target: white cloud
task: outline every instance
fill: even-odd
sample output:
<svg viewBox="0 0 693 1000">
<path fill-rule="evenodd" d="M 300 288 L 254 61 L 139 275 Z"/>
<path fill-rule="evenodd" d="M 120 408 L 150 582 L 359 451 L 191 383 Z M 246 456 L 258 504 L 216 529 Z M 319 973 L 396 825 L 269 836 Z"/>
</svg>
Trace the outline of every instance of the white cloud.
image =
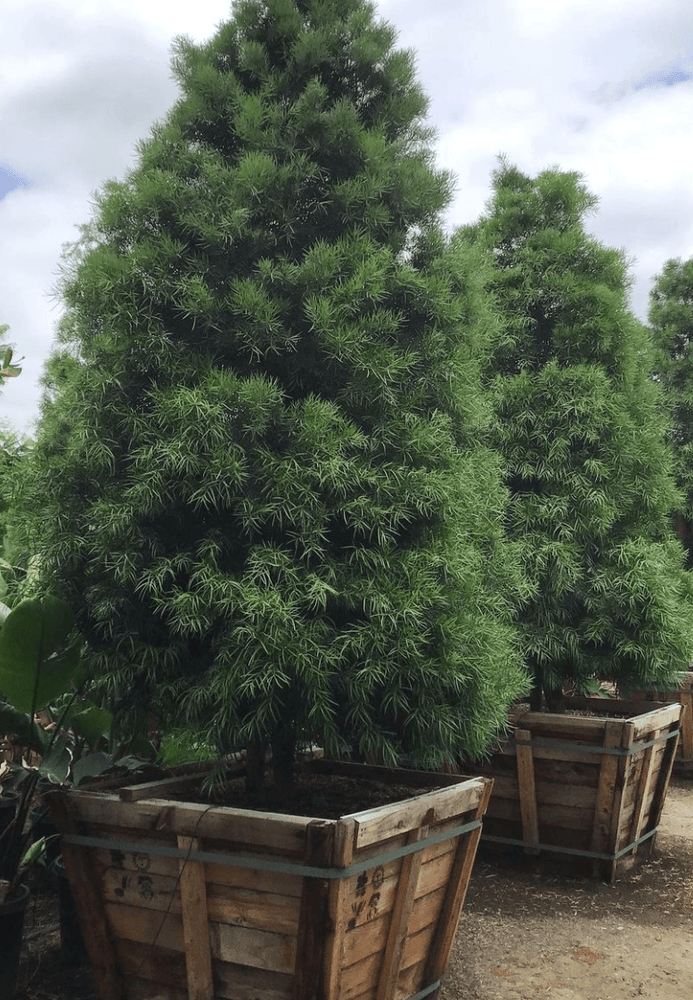
<svg viewBox="0 0 693 1000">
<path fill-rule="evenodd" d="M 633 306 L 644 318 L 650 281 L 668 257 L 693 256 L 693 191 L 689 178 L 693 108 L 693 81 L 664 85 L 667 74 L 693 74 L 693 6 L 686 0 L 523 0 L 380 0 L 379 13 L 399 29 L 400 45 L 416 49 L 419 77 L 431 100 L 431 121 L 439 129 L 438 162 L 458 175 L 457 193 L 448 215 L 450 226 L 472 221 L 483 209 L 499 151 L 530 175 L 551 165 L 584 173 L 587 186 L 601 198 L 600 210 L 588 225 L 607 245 L 623 247 L 636 260 Z M 204 41 L 230 12 L 227 0 L 108 0 L 4 0 L 0 56 L 0 117 L 3 127 L 2 166 L 30 183 L 0 199 L 0 323 L 9 323 L 18 352 L 27 356 L 23 375 L 5 386 L 0 412 L 23 430 L 37 414 L 37 380 L 51 344 L 59 311 L 46 296 L 53 285 L 62 242 L 76 238 L 75 225 L 89 218 L 91 194 L 109 177 L 121 177 L 134 162 L 134 143 L 146 137 L 154 120 L 163 117 L 178 95 L 168 67 L 172 36 L 183 33 Z"/>
</svg>

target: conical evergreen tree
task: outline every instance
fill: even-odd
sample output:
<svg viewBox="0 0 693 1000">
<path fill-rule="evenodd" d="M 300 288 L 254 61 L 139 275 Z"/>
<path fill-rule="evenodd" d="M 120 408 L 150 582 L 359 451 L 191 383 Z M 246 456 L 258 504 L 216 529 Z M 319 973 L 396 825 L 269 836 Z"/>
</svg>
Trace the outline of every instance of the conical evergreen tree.
<svg viewBox="0 0 693 1000">
<path fill-rule="evenodd" d="M 674 453 L 676 481 L 682 496 L 682 502 L 675 512 L 677 531 L 687 553 L 687 568 L 693 567 L 693 259 L 684 262 L 679 258 L 666 261 L 661 273 L 655 277 L 650 296 L 649 321 L 657 348 L 654 367 L 655 377 L 662 387 L 671 427 L 670 435 Z"/>
<path fill-rule="evenodd" d="M 362 0 L 243 0 L 207 45 L 178 40 L 173 64 L 183 97 L 139 150 L 139 162 L 123 183 L 109 182 L 98 198 L 96 214 L 63 266 L 61 346 L 50 361 L 31 491 L 44 582 L 72 602 L 89 643 L 89 661 L 120 710 L 144 704 L 192 725 L 223 748 L 274 745 L 288 761 L 297 740 L 319 739 L 333 755 L 349 749 L 394 763 L 406 753 L 421 765 L 436 765 L 458 752 L 481 753 L 503 723 L 507 706 L 527 682 L 509 622 L 514 586 L 521 586 L 500 529 L 506 499 L 496 457 L 477 443 L 486 414 L 476 369 L 494 316 L 485 300 L 474 251 L 446 249 L 437 222 L 451 192 L 451 178 L 433 167 L 424 95 L 416 81 L 412 54 L 395 49 L 395 32 Z"/>
<path fill-rule="evenodd" d="M 652 346 L 648 331 L 628 312 L 628 264 L 622 252 L 604 247 L 585 231 L 585 218 L 597 205 L 577 174 L 550 169 L 531 179 L 503 160 L 493 175 L 493 192 L 485 218 L 460 232 L 459 241 L 481 245 L 495 262 L 494 288 L 507 328 L 489 366 L 496 408 L 494 441 L 507 463 L 510 499 L 508 535 L 522 541 L 525 567 L 536 593 L 518 616 L 535 685 L 535 706 L 545 691 L 549 707 L 560 708 L 562 687 L 571 682 L 584 692 L 594 686 L 596 677 L 615 680 L 624 688 L 669 681 L 688 664 L 693 644 L 691 599 L 668 517 L 676 496 L 658 386 L 651 380 Z"/>
</svg>

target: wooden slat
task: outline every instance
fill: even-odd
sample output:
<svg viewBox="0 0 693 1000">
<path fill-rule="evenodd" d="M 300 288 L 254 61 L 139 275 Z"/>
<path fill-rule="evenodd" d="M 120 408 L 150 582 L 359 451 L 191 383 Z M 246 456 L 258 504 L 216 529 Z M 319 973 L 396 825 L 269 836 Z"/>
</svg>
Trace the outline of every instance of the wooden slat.
<svg viewBox="0 0 693 1000">
<path fill-rule="evenodd" d="M 673 724 L 678 725 L 681 717 L 681 707 L 680 703 L 661 706 L 656 710 L 635 717 L 631 720 L 635 727 L 635 740 L 647 740 L 650 733 L 658 728 L 662 729 Z"/>
<path fill-rule="evenodd" d="M 69 808 L 77 821 L 122 829 L 123 840 L 137 839 L 141 833 L 157 830 L 175 835 L 197 836 L 206 841 L 217 839 L 222 842 L 247 845 L 255 850 L 274 850 L 282 854 L 302 857 L 305 849 L 305 831 L 312 818 L 291 816 L 225 807 L 212 807 L 191 803 L 181 803 L 157 799 L 126 803 L 121 802 L 116 794 L 83 794 L 77 791 L 68 791 Z"/>
<path fill-rule="evenodd" d="M 89 852 L 63 842 L 61 846 L 63 859 L 68 876 L 85 945 L 92 967 L 94 983 L 102 1000 L 125 1000 L 125 986 L 118 970 L 115 951 L 107 923 L 106 911 L 99 890 L 98 878 Z M 49 798 L 52 817 L 62 835 L 76 833 L 76 825 L 67 804 L 65 792 L 54 792 Z"/>
<path fill-rule="evenodd" d="M 188 775 L 178 776 L 124 787 L 120 789 L 118 794 L 121 801 L 132 802 L 143 799 L 162 798 L 173 792 L 180 792 L 197 785 L 208 775 L 210 769 L 205 769 Z M 240 773 L 244 768 L 240 766 L 234 770 Z"/>
<path fill-rule="evenodd" d="M 651 746 L 641 751 L 642 763 L 633 806 L 632 818 L 627 828 L 627 844 L 621 844 L 618 835 L 614 840 L 615 847 L 618 849 L 636 841 L 643 831 L 647 818 L 647 808 L 650 803 L 650 786 L 655 760 L 655 746 Z M 661 730 L 656 730 L 652 737 L 655 738 L 661 734 Z"/>
<path fill-rule="evenodd" d="M 525 853 L 535 855 L 539 853 L 539 827 L 537 813 L 537 800 L 534 769 L 533 750 L 531 743 L 531 731 L 519 728 L 515 733 L 517 753 L 517 767 L 518 787 Z"/>
<path fill-rule="evenodd" d="M 265 893 L 299 900 L 302 890 L 303 876 L 221 864 L 205 863 L 206 879 L 208 887 L 208 895 L 223 897 L 223 887 L 243 889 L 261 894 Z M 95 849 L 92 854 L 101 872 L 112 871 L 110 879 L 116 879 L 118 873 L 142 875 L 142 854 L 137 854 L 137 862 L 132 852 L 113 852 L 106 850 Z M 152 877 L 158 876 L 178 880 L 178 859 L 149 853 L 146 857 L 146 874 Z M 117 830 L 108 831 L 110 836 L 117 837 Z M 105 836 L 107 831 L 99 831 L 98 836 Z M 242 892 L 238 898 L 243 899 Z"/>
<path fill-rule="evenodd" d="M 445 969 L 454 939 L 466 896 L 481 831 L 479 827 L 460 837 L 452 872 L 449 881 L 445 899 L 426 962 L 426 969 L 422 982 L 427 985 L 440 979 Z M 486 812 L 494 783 L 489 779 L 484 779 L 484 786 L 478 803 L 473 815 L 475 819 L 482 819 Z"/>
<path fill-rule="evenodd" d="M 189 1000 L 213 1000 L 213 982 L 208 920 L 204 864 L 187 859 L 180 861 L 180 888 Z M 201 843 L 199 839 L 180 836 L 177 839 L 179 848 L 186 850 L 201 850 Z"/>
<path fill-rule="evenodd" d="M 660 821 L 666 795 L 669 785 L 680 734 L 676 736 L 666 741 L 664 753 L 659 771 L 656 778 L 656 783 L 644 832 L 657 829 Z M 650 853 L 654 846 L 655 836 L 650 839 L 648 846 Z M 679 722 L 673 722 L 668 729 L 671 733 L 676 727 Z"/>
<path fill-rule="evenodd" d="M 376 991 L 376 1000 L 386 1000 L 393 995 L 395 983 L 399 975 L 406 934 L 414 903 L 421 861 L 421 852 L 415 852 L 402 858 L 394 904 L 390 915 L 389 930 Z M 407 840 L 408 844 L 415 843 L 426 837 L 430 824 L 436 821 L 435 811 L 431 809 L 417 829 L 410 832 Z"/>
<path fill-rule="evenodd" d="M 299 957 L 294 974 L 292 1000 L 306 1000 L 323 995 L 323 979 L 325 968 L 325 948 L 328 931 L 329 897 L 329 880 L 305 876 L 301 900 L 297 942 L 297 953 Z M 335 832 L 335 824 L 316 819 L 307 829 L 305 862 L 310 866 L 324 867 L 332 864 Z"/>
<path fill-rule="evenodd" d="M 684 762 L 693 762 L 693 691 L 689 690 L 680 690 L 679 697 L 680 701 L 684 709 L 681 720 L 681 726 L 680 749 Z"/>
<path fill-rule="evenodd" d="M 405 801 L 351 815 L 357 822 L 356 849 L 417 829 L 430 809 L 434 808 L 439 821 L 464 813 L 476 808 L 483 791 L 483 778 L 474 778 L 452 786 L 419 795 Z"/>
<path fill-rule="evenodd" d="M 316 773 L 333 774 L 353 777 L 365 782 L 376 781 L 380 783 L 407 786 L 414 788 L 420 787 L 424 788 L 445 787 L 460 783 L 466 779 L 454 775 L 400 768 L 393 768 L 381 766 L 360 764 L 323 759 L 311 762 L 310 769 Z"/>
<path fill-rule="evenodd" d="M 216 983 L 214 995 L 222 1000 L 290 1000 L 292 977 L 289 975 L 242 967 L 217 960 L 214 965 Z M 185 960 L 182 954 L 131 942 L 120 942 L 118 948 L 118 958 L 125 976 L 137 977 L 150 983 L 151 996 L 156 996 L 158 986 L 175 987 L 185 980 Z"/>
<path fill-rule="evenodd" d="M 613 814 L 618 766 L 618 759 L 615 755 L 603 754 L 600 767 L 600 779 L 597 793 L 590 850 L 596 853 L 605 853 L 609 851 L 609 839 Z M 608 721 L 605 726 L 604 745 L 606 749 L 619 748 L 624 734 L 624 724 L 618 721 Z M 595 873 L 603 867 L 602 862 L 595 862 Z M 632 742 L 633 736 L 631 727 L 626 738 Z M 612 865 L 610 875 L 614 873 Z"/>
</svg>

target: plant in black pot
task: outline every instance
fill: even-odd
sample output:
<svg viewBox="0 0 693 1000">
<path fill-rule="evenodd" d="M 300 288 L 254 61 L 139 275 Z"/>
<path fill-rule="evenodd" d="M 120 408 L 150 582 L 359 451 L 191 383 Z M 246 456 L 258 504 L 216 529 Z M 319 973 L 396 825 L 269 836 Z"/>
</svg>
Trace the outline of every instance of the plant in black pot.
<svg viewBox="0 0 693 1000">
<path fill-rule="evenodd" d="M 41 583 L 77 607 L 91 671 L 119 716 L 150 707 L 164 724 L 187 725 L 223 753 L 247 747 L 246 789 L 270 784 L 289 797 L 300 747 L 318 743 L 328 756 L 436 768 L 465 750 L 481 754 L 505 723 L 508 704 L 527 684 L 508 619 L 522 579 L 501 531 L 505 500 L 497 458 L 480 442 L 488 415 L 477 373 L 497 321 L 479 281 L 483 268 L 474 250 L 448 250 L 439 217 L 452 192 L 452 177 L 434 168 L 426 98 L 415 78 L 413 55 L 395 48 L 396 32 L 364 0 L 244 0 L 206 45 L 178 40 L 173 66 L 183 94 L 165 121 L 155 127 L 129 177 L 103 189 L 96 216 L 66 261 L 61 293 L 68 309 L 48 371 L 42 420 L 25 487 L 25 530 L 34 534 Z M 100 872 L 92 886 L 113 884 Z M 81 796 L 66 792 L 66 809 Z"/>
<path fill-rule="evenodd" d="M 46 597 L 23 601 L 13 611 L 6 613 L 0 632 L 0 729 L 13 733 L 28 747 L 39 747 L 49 757 L 58 732 L 46 735 L 36 721 L 36 713 L 78 680 L 80 669 L 80 643 L 75 636 L 73 617 L 68 606 L 58 598 Z M 13 775 L 24 778 L 17 785 L 17 798 L 14 816 L 8 817 L 0 831 L 0 997 L 11 997 L 15 990 L 24 915 L 30 892 L 21 880 L 24 871 L 40 854 L 44 845 L 41 841 L 33 842 L 27 822 L 40 774 L 39 769 L 16 770 Z"/>
</svg>

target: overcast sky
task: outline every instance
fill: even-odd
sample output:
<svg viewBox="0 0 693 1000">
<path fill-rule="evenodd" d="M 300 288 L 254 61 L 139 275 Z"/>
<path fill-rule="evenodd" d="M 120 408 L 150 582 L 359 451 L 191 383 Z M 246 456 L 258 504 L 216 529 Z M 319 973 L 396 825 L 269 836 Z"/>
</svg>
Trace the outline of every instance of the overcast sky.
<svg viewBox="0 0 693 1000">
<path fill-rule="evenodd" d="M 693 257 L 693 3 L 689 0 L 443 0 L 379 0 L 378 12 L 400 30 L 400 45 L 416 49 L 420 79 L 431 100 L 430 119 L 438 131 L 439 164 L 456 172 L 459 187 L 448 217 L 450 227 L 472 221 L 483 211 L 497 154 L 502 153 L 531 175 L 549 166 L 583 172 L 588 188 L 600 197 L 600 209 L 588 226 L 605 244 L 623 248 L 634 259 L 632 307 L 645 320 L 652 278 L 670 257 Z M 23 375 L 6 383 L 0 402 L 0 413 L 17 431 L 30 432 L 38 413 L 38 382 L 62 308 L 50 297 L 62 244 L 77 237 L 75 226 L 90 217 L 92 194 L 107 178 L 120 178 L 135 161 L 134 145 L 178 97 L 169 69 L 170 41 L 179 33 L 203 42 L 230 13 L 228 0 L 2 0 L 2 31 L 0 37 L 0 324 L 10 324 L 10 337 L 25 358 Z"/>
</svg>

